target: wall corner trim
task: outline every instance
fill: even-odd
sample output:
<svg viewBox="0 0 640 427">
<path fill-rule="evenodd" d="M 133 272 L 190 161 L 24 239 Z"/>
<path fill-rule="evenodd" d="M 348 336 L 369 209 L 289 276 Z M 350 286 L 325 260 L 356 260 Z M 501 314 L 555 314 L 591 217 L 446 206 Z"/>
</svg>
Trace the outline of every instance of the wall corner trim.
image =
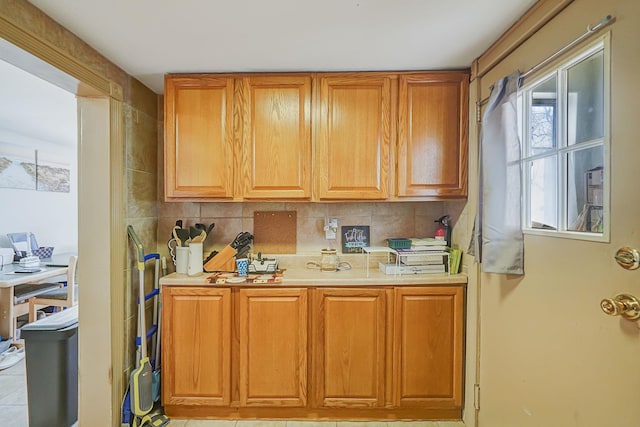
<svg viewBox="0 0 640 427">
<path fill-rule="evenodd" d="M 17 25 L 8 17 L 0 15 L 0 38 L 3 38 L 10 43 L 33 55 L 81 82 L 104 94 L 110 94 L 110 84 L 109 80 L 97 74 L 85 65 L 73 57 L 64 52 L 55 46 L 32 33 L 25 30 Z"/>
<path fill-rule="evenodd" d="M 123 101 L 124 99 L 124 94 L 122 86 L 112 81 L 108 83 L 110 83 L 109 90 L 109 95 L 113 98 L 119 101 Z"/>
<path fill-rule="evenodd" d="M 481 78 L 491 70 L 496 65 L 526 41 L 542 27 L 562 11 L 566 7 L 574 1 L 572 0 L 540 0 L 532 6 L 532 7 L 480 56 L 476 60 L 477 64 L 474 68 L 475 73 L 474 78 Z"/>
</svg>

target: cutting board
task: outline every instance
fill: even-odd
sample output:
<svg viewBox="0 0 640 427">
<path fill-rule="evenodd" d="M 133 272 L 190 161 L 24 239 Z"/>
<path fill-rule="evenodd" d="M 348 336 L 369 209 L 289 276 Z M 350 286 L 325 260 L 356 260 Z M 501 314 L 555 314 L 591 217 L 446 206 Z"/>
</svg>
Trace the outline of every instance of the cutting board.
<svg viewBox="0 0 640 427">
<path fill-rule="evenodd" d="M 254 214 L 254 222 L 253 233 L 254 237 L 253 250 L 254 253 L 261 252 L 265 254 L 295 254 L 297 249 L 297 211 L 256 211 Z"/>
</svg>

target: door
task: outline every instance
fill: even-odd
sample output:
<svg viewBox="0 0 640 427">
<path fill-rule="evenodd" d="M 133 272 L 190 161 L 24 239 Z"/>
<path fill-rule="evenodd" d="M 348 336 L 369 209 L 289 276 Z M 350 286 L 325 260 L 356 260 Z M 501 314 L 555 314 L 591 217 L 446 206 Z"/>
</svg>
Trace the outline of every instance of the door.
<svg viewBox="0 0 640 427">
<path fill-rule="evenodd" d="M 627 40 L 640 40 L 640 27 L 624 21 L 640 18 L 640 2 L 615 1 L 606 5 L 596 0 L 574 3 L 535 34 L 536 42 L 523 45 L 509 56 L 509 63 L 500 63 L 483 78 L 481 98 L 487 97 L 489 85 L 514 71 L 514 63 L 524 71 L 544 59 L 543 46 L 548 55 L 584 32 L 573 26 L 585 15 L 596 21 L 616 7 L 616 21 L 611 27 L 610 66 L 605 66 L 605 73 L 610 73 L 611 91 L 605 94 L 606 103 L 610 105 L 610 138 L 611 225 L 609 241 L 600 242 L 549 237 L 531 234 L 524 235 L 525 259 L 523 277 L 482 273 L 470 280 L 470 289 L 478 286 L 480 294 L 480 372 L 478 421 L 480 427 L 537 426 L 636 427 L 640 418 L 638 395 L 640 387 L 640 330 L 638 322 L 605 315 L 600 308 L 601 300 L 626 292 L 640 298 L 640 270 L 630 271 L 619 267 L 613 258 L 619 247 L 628 246 L 640 249 L 640 193 L 637 188 L 639 158 L 637 113 L 640 109 L 640 81 L 628 78 L 628 71 L 640 68 L 640 54 Z M 527 22 L 517 27 L 530 28 L 534 23 Z M 477 171 L 470 170 L 469 177 L 475 177 Z"/>
<path fill-rule="evenodd" d="M 227 406 L 230 401 L 230 372 L 231 294 L 230 289 L 191 287 L 167 287 L 163 288 L 162 309 L 162 401 L 164 406 L 177 405 L 198 405 Z"/>
<path fill-rule="evenodd" d="M 237 95 L 237 108 L 242 119 L 241 134 L 235 137 L 241 141 L 242 158 L 241 175 L 238 180 L 239 185 L 243 185 L 242 194 L 244 198 L 277 198 L 308 199 L 311 195 L 311 75 L 281 75 L 279 76 L 254 76 L 246 77 L 238 81 Z"/>
<path fill-rule="evenodd" d="M 314 295 L 314 311 L 317 322 L 313 327 L 314 333 L 314 357 L 316 397 L 317 404 L 322 407 L 379 407 L 384 405 L 385 394 L 385 366 L 387 350 L 386 339 L 386 306 L 385 289 L 317 289 Z"/>
<path fill-rule="evenodd" d="M 250 406 L 305 407 L 307 397 L 307 289 L 269 289 L 241 289 L 239 293 L 240 299 L 240 380 L 239 385 L 241 406 Z"/>
<path fill-rule="evenodd" d="M 392 104 L 391 77 L 381 76 L 367 76 L 333 75 L 319 77 L 319 121 L 319 136 L 316 146 L 316 186 L 319 199 L 387 199 L 389 192 L 390 147 L 392 142 L 391 113 Z"/>
</svg>

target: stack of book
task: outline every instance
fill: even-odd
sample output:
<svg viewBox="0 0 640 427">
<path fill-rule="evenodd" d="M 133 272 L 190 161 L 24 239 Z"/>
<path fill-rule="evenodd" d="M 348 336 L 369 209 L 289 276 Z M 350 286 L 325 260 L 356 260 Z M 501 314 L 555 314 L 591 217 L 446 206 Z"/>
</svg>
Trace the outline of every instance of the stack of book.
<svg viewBox="0 0 640 427">
<path fill-rule="evenodd" d="M 462 255 L 462 251 L 455 246 L 449 249 L 449 274 L 457 274 L 459 273 Z"/>
<path fill-rule="evenodd" d="M 410 248 L 402 249 L 396 249 L 398 256 L 399 263 L 393 264 L 380 264 L 380 269 L 386 274 L 415 274 L 438 273 L 443 273 L 448 270 L 449 258 L 449 253 L 445 241 L 432 238 L 412 238 Z"/>
</svg>

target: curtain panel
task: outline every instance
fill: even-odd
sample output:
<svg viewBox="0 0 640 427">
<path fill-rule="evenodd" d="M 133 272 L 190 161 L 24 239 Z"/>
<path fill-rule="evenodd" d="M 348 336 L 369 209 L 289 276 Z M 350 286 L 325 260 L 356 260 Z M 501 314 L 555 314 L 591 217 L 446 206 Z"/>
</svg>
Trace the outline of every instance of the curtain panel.
<svg viewBox="0 0 640 427">
<path fill-rule="evenodd" d="M 492 87 L 487 107 L 482 120 L 481 136 L 479 152 L 479 192 L 477 212 L 469 252 L 482 264 L 482 272 L 520 275 L 524 274 L 524 239 L 522 231 L 521 202 L 522 195 L 521 174 L 521 148 L 518 127 L 517 102 L 517 92 L 521 73 L 516 72 L 497 81 Z"/>
</svg>

